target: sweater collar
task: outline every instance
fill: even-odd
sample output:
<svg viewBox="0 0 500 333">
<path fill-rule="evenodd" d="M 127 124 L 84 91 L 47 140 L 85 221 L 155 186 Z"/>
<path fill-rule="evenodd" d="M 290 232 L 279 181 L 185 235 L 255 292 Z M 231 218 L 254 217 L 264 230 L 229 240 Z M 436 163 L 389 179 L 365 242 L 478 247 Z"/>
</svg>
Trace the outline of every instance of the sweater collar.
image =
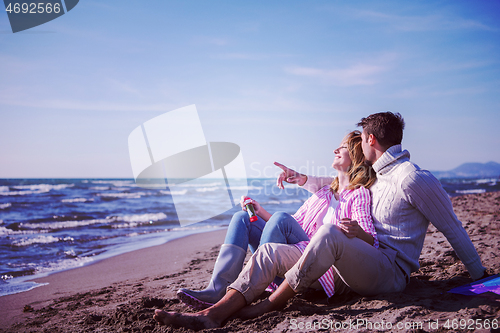
<svg viewBox="0 0 500 333">
<path fill-rule="evenodd" d="M 382 175 L 387 173 L 391 170 L 397 165 L 409 159 L 410 158 L 410 154 L 407 149 L 403 151 L 401 144 L 400 144 L 389 147 L 384 153 L 373 165 L 373 168 L 377 174 L 381 174 Z"/>
</svg>

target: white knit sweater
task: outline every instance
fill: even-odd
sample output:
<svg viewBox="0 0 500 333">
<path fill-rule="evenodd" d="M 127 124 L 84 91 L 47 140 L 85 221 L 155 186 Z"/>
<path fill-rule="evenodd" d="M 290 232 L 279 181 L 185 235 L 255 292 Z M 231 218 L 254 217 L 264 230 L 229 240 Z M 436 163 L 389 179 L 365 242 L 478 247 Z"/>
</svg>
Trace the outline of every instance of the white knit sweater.
<svg viewBox="0 0 500 333">
<path fill-rule="evenodd" d="M 483 276 L 485 269 L 467 233 L 453 211 L 451 201 L 439 182 L 429 171 L 423 170 L 409 160 L 410 155 L 407 150 L 402 151 L 401 145 L 396 145 L 391 147 L 374 163 L 373 167 L 377 174 L 377 181 L 370 189 L 372 193 L 372 215 L 374 224 L 379 240 L 381 249 L 390 248 L 397 251 L 396 261 L 401 268 L 408 274 L 419 269 L 418 261 L 423 245 L 427 229 L 430 222 L 443 233 L 457 254 L 468 270 L 473 279 L 477 279 Z M 331 178 L 309 177 L 304 187 L 311 191 L 331 182 Z"/>
</svg>

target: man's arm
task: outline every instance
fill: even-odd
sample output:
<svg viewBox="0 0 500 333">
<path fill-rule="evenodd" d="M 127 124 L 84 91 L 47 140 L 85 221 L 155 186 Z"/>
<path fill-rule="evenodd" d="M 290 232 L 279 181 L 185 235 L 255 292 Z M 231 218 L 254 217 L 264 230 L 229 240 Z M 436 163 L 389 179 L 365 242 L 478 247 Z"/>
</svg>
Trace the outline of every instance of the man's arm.
<svg viewBox="0 0 500 333">
<path fill-rule="evenodd" d="M 474 280 L 481 278 L 485 272 L 485 268 L 482 266 L 480 258 L 469 236 L 456 216 L 449 198 L 439 182 L 429 171 L 419 170 L 408 175 L 402 184 L 403 190 L 407 198 L 408 202 L 418 209 L 437 229 L 443 233 L 460 259 L 466 267 L 469 273 Z"/>
</svg>

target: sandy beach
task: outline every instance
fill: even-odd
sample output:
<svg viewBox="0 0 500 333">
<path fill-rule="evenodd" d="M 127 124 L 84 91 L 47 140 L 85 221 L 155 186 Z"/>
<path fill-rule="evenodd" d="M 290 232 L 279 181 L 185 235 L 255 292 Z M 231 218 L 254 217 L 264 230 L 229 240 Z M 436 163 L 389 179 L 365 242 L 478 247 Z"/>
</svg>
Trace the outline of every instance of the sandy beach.
<svg viewBox="0 0 500 333">
<path fill-rule="evenodd" d="M 23 293 L 0 297 L 0 332 L 188 332 L 188 330 L 158 326 L 152 318 L 154 309 L 163 308 L 173 311 L 192 311 L 177 300 L 175 293 L 181 287 L 199 289 L 207 285 L 225 230 L 221 230 L 182 238 L 157 246 L 124 254 L 83 267 L 54 274 L 34 281 L 48 284 Z M 491 293 L 474 296 L 466 296 L 448 293 L 450 289 L 472 282 L 466 270 L 442 234 L 430 225 L 420 260 L 421 269 L 412 274 L 410 283 L 404 292 L 396 294 L 383 294 L 373 297 L 362 297 L 354 293 L 327 299 L 323 292 L 309 292 L 297 296 L 281 311 L 274 311 L 252 320 L 230 319 L 223 328 L 209 331 L 218 332 L 283 332 L 336 331 L 386 331 L 449 332 L 470 331 L 481 332 L 500 331 L 490 326 L 495 320 L 500 321 L 500 296 Z M 490 274 L 500 273 L 500 191 L 452 198 L 455 212 L 465 227 Z"/>
</svg>

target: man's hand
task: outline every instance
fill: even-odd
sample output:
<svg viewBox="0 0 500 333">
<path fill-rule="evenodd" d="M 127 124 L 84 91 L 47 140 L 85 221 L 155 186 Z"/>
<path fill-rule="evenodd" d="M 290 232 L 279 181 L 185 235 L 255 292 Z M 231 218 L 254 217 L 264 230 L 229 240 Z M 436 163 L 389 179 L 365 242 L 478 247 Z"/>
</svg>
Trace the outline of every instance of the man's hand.
<svg viewBox="0 0 500 333">
<path fill-rule="evenodd" d="M 299 173 L 277 162 L 274 162 L 274 164 L 283 170 L 278 177 L 277 182 L 277 187 L 284 190 L 283 181 L 293 184 L 297 184 L 300 186 L 304 185 L 307 180 L 307 176 Z"/>
</svg>

